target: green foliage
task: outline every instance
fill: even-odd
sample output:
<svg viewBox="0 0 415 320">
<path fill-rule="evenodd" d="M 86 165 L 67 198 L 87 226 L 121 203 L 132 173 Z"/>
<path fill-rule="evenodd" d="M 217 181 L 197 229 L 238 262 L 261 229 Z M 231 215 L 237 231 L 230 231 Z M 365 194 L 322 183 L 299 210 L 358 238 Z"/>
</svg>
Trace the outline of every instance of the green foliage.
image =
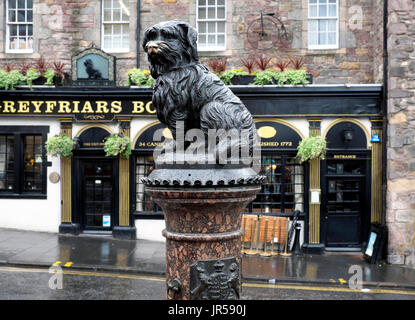
<svg viewBox="0 0 415 320">
<path fill-rule="evenodd" d="M 24 83 L 26 79 L 24 75 L 18 70 L 12 70 L 8 72 L 4 70 L 0 70 L 0 88 L 4 88 L 6 90 L 14 90 L 16 85 L 18 85 Z"/>
<path fill-rule="evenodd" d="M 311 135 L 311 136 L 302 140 L 299 144 L 297 148 L 298 152 L 297 157 L 301 163 L 306 161 L 311 160 L 318 158 L 325 159 L 327 148 L 327 143 L 324 137 L 319 136 L 315 136 Z"/>
<path fill-rule="evenodd" d="M 221 79 L 223 83 L 227 85 L 231 85 L 232 83 L 231 81 L 234 76 L 238 76 L 249 75 L 249 73 L 244 71 L 241 69 L 231 69 L 233 70 L 225 71 L 224 71 L 219 74 L 219 78 Z"/>
<path fill-rule="evenodd" d="M 48 68 L 47 68 L 45 72 L 44 72 L 42 76 L 45 77 L 46 80 L 45 85 L 53 85 L 53 81 L 55 74 L 53 70 Z"/>
<path fill-rule="evenodd" d="M 151 86 L 154 84 L 154 80 L 151 76 L 149 71 L 147 70 L 143 70 L 135 68 L 136 69 L 131 69 L 127 71 L 128 79 L 128 84 L 131 85 L 131 84 L 139 86 Z"/>
<path fill-rule="evenodd" d="M 129 137 L 123 137 L 119 135 L 112 135 L 108 137 L 107 136 L 104 147 L 104 151 L 106 152 L 106 156 L 116 156 L 120 155 L 125 158 L 129 157 L 131 153 L 131 142 Z"/>
<path fill-rule="evenodd" d="M 46 148 L 48 154 L 52 156 L 57 156 L 59 155 L 63 157 L 68 157 L 72 155 L 72 151 L 74 147 L 75 144 L 73 140 L 72 140 L 68 137 L 64 135 L 57 135 L 53 137 L 52 137 L 47 140 L 45 144 Z"/>
<path fill-rule="evenodd" d="M 35 69 L 29 69 L 26 73 L 26 82 L 29 86 L 31 90 L 32 89 L 32 85 L 33 81 L 39 78 L 40 76 L 39 72 Z"/>
<path fill-rule="evenodd" d="M 280 72 L 270 69 L 264 71 L 258 72 L 255 79 L 254 84 L 263 86 L 264 85 L 274 84 L 281 85 L 305 85 L 309 83 L 307 79 L 307 74 L 305 70 L 285 70 Z"/>
<path fill-rule="evenodd" d="M 6 81 L 7 73 L 4 69 L 0 69 L 0 89 L 5 88 L 6 86 Z"/>
<path fill-rule="evenodd" d="M 277 78 L 277 84 L 280 85 L 305 85 L 309 83 L 307 79 L 307 74 L 305 70 L 284 70 L 283 72 L 279 72 Z"/>
<path fill-rule="evenodd" d="M 278 72 L 274 70 L 270 69 L 262 71 L 261 71 L 257 73 L 255 78 L 254 83 L 256 85 L 262 85 L 260 86 L 274 84 L 278 79 Z"/>
</svg>

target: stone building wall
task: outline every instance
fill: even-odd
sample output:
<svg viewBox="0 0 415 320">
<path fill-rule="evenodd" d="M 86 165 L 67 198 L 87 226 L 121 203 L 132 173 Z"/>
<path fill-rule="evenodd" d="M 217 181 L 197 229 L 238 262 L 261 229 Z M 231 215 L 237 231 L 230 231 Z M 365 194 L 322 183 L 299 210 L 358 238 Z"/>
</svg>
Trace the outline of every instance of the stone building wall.
<svg viewBox="0 0 415 320">
<path fill-rule="evenodd" d="M 414 49 L 415 35 L 415 3 L 411 0 L 390 0 L 388 11 L 388 90 L 388 136 L 387 155 L 388 165 L 387 172 L 388 184 L 386 204 L 387 205 L 386 220 L 389 230 L 389 250 L 388 255 L 390 263 L 404 264 L 415 268 L 415 138 L 415 53 Z"/>
<path fill-rule="evenodd" d="M 314 75 L 315 83 L 380 83 L 382 79 L 380 70 L 382 65 L 378 63 L 381 52 L 379 33 L 382 16 L 377 8 L 382 1 L 353 0 L 339 1 L 339 48 L 334 50 L 307 50 L 308 17 L 307 0 L 278 1 L 274 0 L 227 0 L 227 50 L 219 52 L 204 52 L 200 54 L 203 62 L 216 57 L 228 57 L 228 69 L 241 67 L 241 57 L 264 54 L 277 60 L 291 55 L 298 56 L 305 56 L 307 69 Z M 58 60 L 67 63 L 67 70 L 70 70 L 70 59 L 73 54 L 94 45 L 101 48 L 101 0 L 34 0 L 34 54 L 5 54 L 4 23 L 0 23 L 0 65 L 10 61 L 18 65 L 21 61 L 37 60 L 41 57 L 48 61 Z M 196 0 L 141 0 L 141 22 L 140 43 L 142 38 L 143 31 L 156 22 L 175 18 L 190 22 L 194 27 L 196 23 Z M 288 49 L 273 49 L 259 50 L 248 41 L 248 28 L 259 18 L 260 12 L 271 12 L 276 15 L 272 19 L 279 18 L 286 27 L 292 39 Z M 140 51 L 139 65 L 145 69 L 149 66 L 141 48 L 141 43 L 136 44 L 137 0 L 127 0 L 130 13 L 130 52 L 113 54 L 117 57 L 117 78 L 125 80 L 127 70 L 137 65 L 137 46 Z M 4 21 L 4 6 L 0 6 L 0 22 Z"/>
<path fill-rule="evenodd" d="M 383 18 L 381 1 L 352 0 L 344 1 L 339 1 L 339 49 L 331 50 L 307 50 L 308 29 L 307 16 L 308 18 L 307 0 L 282 1 L 270 0 L 231 1 L 227 0 L 227 50 L 220 52 L 206 52 L 200 53 L 201 59 L 205 63 L 210 59 L 221 57 L 228 57 L 228 63 L 227 68 L 241 68 L 241 58 L 251 55 L 257 56 L 263 54 L 270 57 L 274 57 L 274 61 L 286 58 L 288 56 L 306 56 L 306 68 L 314 75 L 315 83 L 333 84 L 338 83 L 382 83 L 381 63 L 375 63 L 373 60 L 382 61 L 383 42 L 379 39 L 381 35 L 378 31 L 383 31 L 382 26 Z M 292 37 L 290 48 L 267 49 L 263 50 L 253 47 L 248 38 L 249 27 L 260 17 L 260 12 L 271 12 L 283 22 Z M 195 1 L 191 0 L 144 0 L 142 4 L 142 29 L 144 30 L 156 22 L 178 17 L 196 26 Z M 142 55 L 141 59 L 143 67 L 148 64 Z M 157 10 L 157 16 L 153 12 Z"/>
</svg>

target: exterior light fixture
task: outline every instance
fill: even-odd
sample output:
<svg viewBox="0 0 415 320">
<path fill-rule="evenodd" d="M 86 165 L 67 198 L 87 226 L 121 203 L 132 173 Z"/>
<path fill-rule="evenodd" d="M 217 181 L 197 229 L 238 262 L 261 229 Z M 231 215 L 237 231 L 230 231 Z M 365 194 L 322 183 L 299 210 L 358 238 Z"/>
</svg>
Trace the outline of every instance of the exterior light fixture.
<svg viewBox="0 0 415 320">
<path fill-rule="evenodd" d="M 343 136 L 346 143 L 347 141 L 347 143 L 352 141 L 354 136 L 354 134 L 353 130 L 349 124 L 346 129 L 343 132 Z"/>
</svg>

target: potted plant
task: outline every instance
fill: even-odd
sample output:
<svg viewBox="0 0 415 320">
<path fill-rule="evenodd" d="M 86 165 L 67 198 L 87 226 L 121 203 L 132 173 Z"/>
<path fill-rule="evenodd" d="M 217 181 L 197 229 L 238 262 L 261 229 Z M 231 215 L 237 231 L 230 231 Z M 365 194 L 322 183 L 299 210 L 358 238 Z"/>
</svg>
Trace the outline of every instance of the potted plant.
<svg viewBox="0 0 415 320">
<path fill-rule="evenodd" d="M 244 85 L 248 85 L 253 83 L 255 78 L 255 73 L 254 67 L 256 63 L 255 58 L 251 57 L 246 57 L 248 58 L 242 58 L 241 61 L 242 64 L 246 69 L 248 73 L 249 74 L 245 75 L 239 74 L 234 76 L 232 80 L 232 84 Z"/>
<path fill-rule="evenodd" d="M 72 151 L 74 148 L 75 142 L 71 139 L 68 137 L 64 135 L 55 135 L 55 136 L 48 139 L 45 143 L 47 153 L 52 156 L 56 156 L 69 157 L 72 155 Z"/>
<path fill-rule="evenodd" d="M 131 153 L 131 143 L 130 138 L 125 136 L 119 135 L 111 135 L 106 138 L 104 146 L 104 151 L 106 152 L 106 156 L 117 156 L 119 155 L 125 158 L 129 157 Z"/>
<path fill-rule="evenodd" d="M 228 58 L 224 57 L 226 58 L 221 58 L 209 60 L 208 63 L 208 64 L 210 71 L 218 75 L 223 72 L 226 71 L 226 66 Z"/>
<path fill-rule="evenodd" d="M 305 69 L 305 59 L 303 56 L 299 57 L 295 56 L 297 57 L 290 57 L 289 60 L 295 70 L 301 70 Z M 307 79 L 309 83 L 312 83 L 313 79 L 313 77 L 311 73 L 307 70 L 306 72 L 307 76 Z"/>
<path fill-rule="evenodd" d="M 28 70 L 27 70 L 25 78 L 26 78 L 26 83 L 32 91 L 33 80 L 34 81 L 40 77 L 40 76 L 39 72 L 35 69 L 30 69 Z"/>
<path fill-rule="evenodd" d="M 25 83 L 26 79 L 24 75 L 18 70 L 10 70 L 9 72 L 3 69 L 0 69 L 0 88 L 4 88 L 6 90 L 14 90 L 17 85 Z"/>
<path fill-rule="evenodd" d="M 307 75 L 305 70 L 285 70 L 282 72 L 278 72 L 276 76 L 276 84 L 279 85 L 304 85 L 309 84 L 309 83 L 307 79 Z"/>
<path fill-rule="evenodd" d="M 266 57 L 265 55 L 261 55 L 255 59 L 255 62 L 258 67 L 261 71 L 264 71 L 268 69 L 271 63 L 272 59 L 272 57 Z"/>
<path fill-rule="evenodd" d="M 243 84 L 247 85 L 250 78 L 249 77 L 247 81 L 244 77 L 249 75 L 249 74 L 241 69 L 233 69 L 228 71 L 224 71 L 219 74 L 219 78 L 227 85 L 233 85 L 231 84 L 237 85 L 237 84 L 241 85 Z"/>
<path fill-rule="evenodd" d="M 134 68 L 127 71 L 127 79 L 128 85 L 143 86 L 152 86 L 154 83 L 154 79 L 150 76 L 150 71 L 146 70 L 142 70 L 137 68 Z"/>
<path fill-rule="evenodd" d="M 304 85 L 309 84 L 305 70 L 285 70 L 281 72 L 276 72 L 278 71 L 272 69 L 268 69 L 264 71 L 258 72 L 255 78 L 254 84 L 263 86 L 264 85 L 270 85 L 274 84 L 279 85 Z"/>
<path fill-rule="evenodd" d="M 67 74 L 64 71 L 65 63 L 58 61 L 54 61 L 51 67 L 55 74 L 53 82 L 58 85 L 64 85 L 66 78 Z"/>
<path fill-rule="evenodd" d="M 263 86 L 264 85 L 271 85 L 276 83 L 278 76 L 278 72 L 272 69 L 267 69 L 269 70 L 264 70 L 257 73 L 255 77 L 254 84 Z"/>
<path fill-rule="evenodd" d="M 298 152 L 296 157 L 299 159 L 300 163 L 318 158 L 324 159 L 327 151 L 327 143 L 324 137 L 318 136 L 311 135 L 311 136 L 302 140 L 299 144 L 297 148 Z"/>
<path fill-rule="evenodd" d="M 281 72 L 285 71 L 288 67 L 290 65 L 291 61 L 286 59 L 283 59 L 279 60 L 275 63 L 274 64 Z"/>
</svg>

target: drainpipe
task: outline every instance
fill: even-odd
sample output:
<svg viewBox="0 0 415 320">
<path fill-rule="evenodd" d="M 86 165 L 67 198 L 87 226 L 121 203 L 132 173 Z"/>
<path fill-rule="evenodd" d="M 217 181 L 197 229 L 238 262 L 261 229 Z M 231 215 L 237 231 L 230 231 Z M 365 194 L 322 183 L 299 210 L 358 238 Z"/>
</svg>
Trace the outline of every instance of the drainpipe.
<svg viewBox="0 0 415 320">
<path fill-rule="evenodd" d="M 384 0 L 383 17 L 384 24 L 383 27 L 383 32 L 384 38 L 383 45 L 384 49 L 383 56 L 383 95 L 382 118 L 385 120 L 383 124 L 383 144 L 382 148 L 383 152 L 383 173 L 382 177 L 383 183 L 383 192 L 382 219 L 381 221 L 382 225 L 386 225 L 386 206 L 387 184 L 387 131 L 388 127 L 387 125 L 387 121 L 388 93 L 388 31 L 388 0 Z"/>
<path fill-rule="evenodd" d="M 137 17 L 136 36 L 136 47 L 137 45 L 136 52 L 136 67 L 139 68 L 140 68 L 140 57 L 141 43 L 140 38 L 141 20 L 141 0 L 137 1 Z"/>
</svg>

